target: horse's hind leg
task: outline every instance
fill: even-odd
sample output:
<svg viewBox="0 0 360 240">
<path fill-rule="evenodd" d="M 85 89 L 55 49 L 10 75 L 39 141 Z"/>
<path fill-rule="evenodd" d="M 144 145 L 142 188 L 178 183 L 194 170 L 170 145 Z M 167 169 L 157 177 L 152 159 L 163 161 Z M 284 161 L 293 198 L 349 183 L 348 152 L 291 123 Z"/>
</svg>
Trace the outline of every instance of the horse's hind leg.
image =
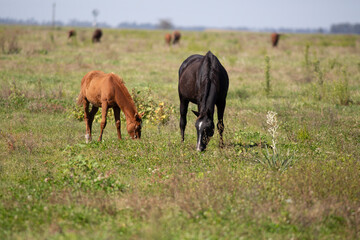
<svg viewBox="0 0 360 240">
<path fill-rule="evenodd" d="M 116 128 L 117 129 L 118 139 L 121 139 L 121 126 L 120 115 L 120 111 L 121 111 L 119 107 L 116 106 L 114 107 L 113 108 L 114 115 Z"/>
<path fill-rule="evenodd" d="M 180 125 L 182 141 L 184 141 L 185 128 L 186 128 L 187 121 L 186 116 L 187 114 L 189 101 L 185 100 L 180 100 Z"/>
<path fill-rule="evenodd" d="M 221 148 L 224 147 L 223 138 L 224 125 L 223 120 L 223 116 L 225 108 L 226 103 L 224 100 L 224 103 L 217 104 L 217 111 L 218 119 L 217 128 L 220 136 L 220 140 L 219 145 Z"/>
<path fill-rule="evenodd" d="M 98 108 L 94 106 L 92 108 L 90 112 L 89 111 L 89 102 L 86 100 L 85 99 L 83 104 L 84 108 L 84 118 L 86 125 L 86 136 L 85 134 L 86 142 L 87 143 L 92 140 L 91 139 L 92 125 L 94 118 L 95 115 L 98 110 Z"/>
<path fill-rule="evenodd" d="M 101 129 L 100 135 L 98 141 L 102 141 L 102 137 L 104 128 L 106 127 L 106 122 L 107 124 L 106 119 L 108 110 L 108 106 L 107 102 L 103 102 L 102 105 L 102 114 Z"/>
</svg>

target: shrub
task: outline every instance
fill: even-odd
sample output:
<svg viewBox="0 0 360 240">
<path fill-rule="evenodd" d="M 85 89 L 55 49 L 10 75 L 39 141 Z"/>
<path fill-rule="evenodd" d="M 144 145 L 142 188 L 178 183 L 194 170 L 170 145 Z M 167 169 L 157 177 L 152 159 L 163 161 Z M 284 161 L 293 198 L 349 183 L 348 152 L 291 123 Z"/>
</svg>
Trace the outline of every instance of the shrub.
<svg viewBox="0 0 360 240">
<path fill-rule="evenodd" d="M 83 121 L 84 119 L 84 110 L 82 106 L 75 105 L 74 104 L 70 110 L 69 109 L 69 114 L 70 118 L 73 118 L 79 121 Z M 100 123 L 102 119 L 102 112 L 100 107 L 99 109 L 95 115 L 94 118 L 94 122 L 96 123 Z M 109 109 L 107 115 L 107 121 L 115 121 L 114 115 L 112 109 Z M 92 105 L 92 104 L 90 104 L 89 108 L 91 111 Z M 123 115 L 121 115 L 121 120 L 125 120 L 123 118 Z"/>
<path fill-rule="evenodd" d="M 147 122 L 150 122 L 154 124 L 166 124 L 170 119 L 170 115 L 175 112 L 174 111 L 174 107 L 170 105 L 171 106 L 166 106 L 164 102 L 159 102 L 158 100 L 154 100 L 151 94 L 152 94 L 150 89 L 145 90 L 143 91 L 132 89 L 132 96 L 137 108 L 138 112 L 142 113 L 143 115 L 143 120 Z"/>
<path fill-rule="evenodd" d="M 2 53 L 7 54 L 16 54 L 20 53 L 21 49 L 18 43 L 18 39 L 16 34 L 14 33 L 5 32 L 1 37 L 0 35 L 0 44 L 2 52 Z"/>
</svg>

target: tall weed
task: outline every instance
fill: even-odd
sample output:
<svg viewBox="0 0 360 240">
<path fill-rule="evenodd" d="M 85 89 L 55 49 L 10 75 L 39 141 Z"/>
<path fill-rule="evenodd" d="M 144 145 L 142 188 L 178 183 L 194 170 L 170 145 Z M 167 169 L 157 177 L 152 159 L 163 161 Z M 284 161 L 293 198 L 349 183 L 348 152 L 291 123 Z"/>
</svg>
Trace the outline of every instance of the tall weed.
<svg viewBox="0 0 360 240">
<path fill-rule="evenodd" d="M 323 99 L 325 94 L 324 81 L 324 70 L 321 68 L 320 61 L 315 55 L 315 59 L 313 62 L 314 71 L 313 73 L 314 77 L 313 77 L 316 81 L 317 82 L 313 83 L 314 94 L 314 98 L 317 100 L 321 100 Z"/>
<path fill-rule="evenodd" d="M 270 62 L 270 58 L 267 54 L 265 57 L 265 92 L 267 96 L 269 96 L 271 91 L 271 78 L 270 71 L 271 67 Z"/>
<path fill-rule="evenodd" d="M 267 114 L 267 120 L 266 122 L 268 126 L 268 131 L 271 136 L 272 142 L 271 147 L 271 151 L 265 144 L 265 151 L 262 151 L 263 157 L 257 158 L 257 161 L 263 165 L 275 171 L 284 171 L 290 167 L 294 163 L 295 159 L 293 155 L 290 155 L 290 150 L 288 150 L 286 154 L 281 153 L 277 147 L 278 139 L 278 131 L 279 125 L 276 117 L 277 113 L 270 110 Z"/>
<path fill-rule="evenodd" d="M 350 97 L 349 84 L 348 80 L 348 76 L 347 71 L 343 69 L 341 74 L 338 75 L 342 76 L 336 81 L 335 82 L 333 86 L 333 99 L 336 104 L 343 105 L 349 105 L 352 101 Z"/>
</svg>

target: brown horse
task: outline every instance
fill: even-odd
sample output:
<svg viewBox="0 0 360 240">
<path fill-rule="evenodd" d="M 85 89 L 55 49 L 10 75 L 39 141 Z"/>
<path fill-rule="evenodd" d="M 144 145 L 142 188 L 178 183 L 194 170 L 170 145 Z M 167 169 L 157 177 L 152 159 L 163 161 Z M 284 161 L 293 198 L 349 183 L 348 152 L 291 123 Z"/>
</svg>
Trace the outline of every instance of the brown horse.
<svg viewBox="0 0 360 240">
<path fill-rule="evenodd" d="M 172 38 L 171 34 L 167 33 L 166 35 L 165 33 L 165 41 L 167 45 L 170 45 Z"/>
<path fill-rule="evenodd" d="M 122 110 L 125 115 L 127 126 L 127 131 L 132 139 L 141 138 L 141 124 L 142 122 L 141 117 L 143 116 L 138 113 L 133 100 L 124 84 L 123 80 L 120 77 L 113 73 L 106 74 L 106 73 L 99 71 L 91 71 L 83 77 L 81 84 L 81 89 L 78 98 L 78 104 L 84 106 L 84 118 L 86 125 L 86 142 L 91 141 L 91 136 L 92 124 L 99 107 L 102 107 L 102 111 L 101 132 L 98 141 L 102 140 L 103 131 L 106 125 L 106 117 L 109 108 L 113 108 L 116 128 L 117 128 L 118 138 L 121 139 L 121 130 L 120 111 Z M 93 105 L 91 111 L 89 111 L 89 102 Z"/>
<path fill-rule="evenodd" d="M 68 33 L 68 39 L 69 39 L 76 36 L 76 31 L 74 30 L 70 30 Z"/>
<path fill-rule="evenodd" d="M 103 34 L 101 29 L 96 29 L 93 34 L 92 39 L 92 41 L 93 43 L 100 42 L 100 40 Z"/>
<path fill-rule="evenodd" d="M 273 47 L 277 47 L 280 36 L 280 34 L 276 33 L 272 33 L 271 35 L 271 39 L 272 45 Z"/>
<path fill-rule="evenodd" d="M 181 37 L 181 33 L 178 31 L 174 31 L 173 34 L 173 45 L 177 44 L 178 43 L 179 43 Z"/>
</svg>

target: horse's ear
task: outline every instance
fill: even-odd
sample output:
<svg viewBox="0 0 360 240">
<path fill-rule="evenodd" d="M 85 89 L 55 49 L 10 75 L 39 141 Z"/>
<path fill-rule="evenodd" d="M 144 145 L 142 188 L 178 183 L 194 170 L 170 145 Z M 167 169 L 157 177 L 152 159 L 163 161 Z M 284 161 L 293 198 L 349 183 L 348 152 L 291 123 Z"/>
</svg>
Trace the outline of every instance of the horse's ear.
<svg viewBox="0 0 360 240">
<path fill-rule="evenodd" d="M 193 114 L 194 113 L 198 118 L 200 114 L 199 113 L 199 112 L 192 110 Z"/>
</svg>

